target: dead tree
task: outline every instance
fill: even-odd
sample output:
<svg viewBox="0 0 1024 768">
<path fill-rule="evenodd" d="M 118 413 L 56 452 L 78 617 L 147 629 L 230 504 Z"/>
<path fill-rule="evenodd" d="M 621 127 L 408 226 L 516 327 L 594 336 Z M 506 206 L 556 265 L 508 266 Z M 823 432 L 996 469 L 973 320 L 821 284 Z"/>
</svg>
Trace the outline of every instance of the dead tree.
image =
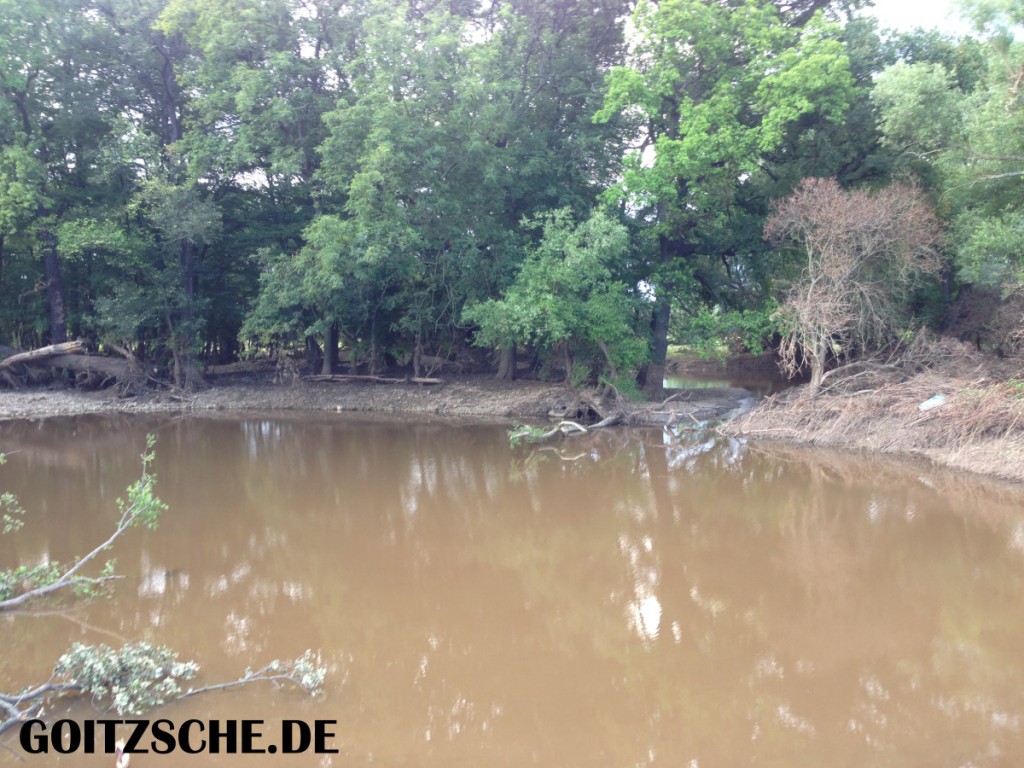
<svg viewBox="0 0 1024 768">
<path fill-rule="evenodd" d="M 923 192 L 915 185 L 895 184 L 873 193 L 866 190 L 844 191 L 835 179 L 806 178 L 791 196 L 775 204 L 765 227 L 765 238 L 795 246 L 807 260 L 801 278 L 794 283 L 778 314 L 788 328 L 780 349 L 781 360 L 792 376 L 804 367 L 811 369 L 811 390 L 820 387 L 830 357 L 848 357 L 852 351 L 881 346 L 892 340 L 908 289 L 924 275 L 939 273 L 941 266 L 938 250 L 941 238 L 940 227 Z"/>
</svg>

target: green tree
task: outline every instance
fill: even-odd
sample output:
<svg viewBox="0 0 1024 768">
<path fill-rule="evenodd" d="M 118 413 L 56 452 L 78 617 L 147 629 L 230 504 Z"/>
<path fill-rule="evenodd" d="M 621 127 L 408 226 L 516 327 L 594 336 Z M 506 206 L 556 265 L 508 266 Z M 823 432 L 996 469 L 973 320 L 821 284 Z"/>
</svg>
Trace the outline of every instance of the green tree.
<svg viewBox="0 0 1024 768">
<path fill-rule="evenodd" d="M 6 27 L 0 43 L 0 264 L 0 288 L 6 291 L 12 305 L 22 304 L 32 295 L 42 293 L 46 299 L 46 320 L 11 312 L 7 332 L 30 341 L 65 342 L 77 308 L 69 303 L 57 229 L 75 216 L 101 185 L 96 169 L 99 149 L 110 129 L 106 83 L 111 67 L 104 57 L 106 33 L 86 4 L 67 0 L 43 0 L 27 3 L 3 2 L 0 11 Z"/>
<path fill-rule="evenodd" d="M 265 278 L 249 330 L 303 327 L 325 340 L 324 368 L 330 370 L 339 337 L 374 368 L 388 356 L 419 361 L 423 354 L 453 355 L 467 344 L 460 318 L 464 303 L 492 296 L 509 282 L 533 233 L 519 227 L 523 216 L 566 204 L 585 215 L 617 162 L 615 127 L 594 125 L 589 118 L 599 101 L 602 73 L 616 55 L 622 34 L 616 4 L 582 0 L 549 4 L 514 2 L 443 7 L 367 2 L 354 11 L 361 31 L 337 75 L 347 86 L 325 118 L 327 134 L 319 150 L 317 215 L 303 231 L 304 246 L 273 260 L 274 277 Z M 278 279 L 288 273 L 315 275 L 297 293 Z M 307 318 L 296 324 L 273 313 L 296 311 Z"/>
<path fill-rule="evenodd" d="M 970 78 L 954 62 L 938 61 L 895 64 L 880 75 L 872 97 L 881 111 L 881 125 L 885 141 L 904 155 L 911 167 L 924 170 L 939 188 L 943 211 L 950 222 L 950 246 L 963 298 L 972 285 L 989 289 L 1013 304 L 1024 283 L 1023 239 L 1020 234 L 1024 218 L 1024 201 L 1018 183 L 1024 175 L 1024 110 L 1019 92 L 1024 70 L 1024 48 L 1012 33 L 1024 20 L 1024 5 L 1008 2 L 967 2 L 979 29 L 988 35 L 985 66 L 972 66 Z M 997 324 L 994 344 L 1019 336 L 1024 328 L 1018 316 Z"/>
<path fill-rule="evenodd" d="M 672 296 L 696 283 L 704 299 L 714 299 L 713 277 L 700 267 L 701 255 L 719 256 L 718 244 L 727 241 L 738 192 L 759 167 L 763 157 L 778 148 L 796 122 L 814 113 L 831 120 L 842 120 L 849 102 L 852 83 L 847 58 L 836 27 L 818 15 L 792 14 L 765 0 L 749 0 L 722 4 L 688 0 L 671 0 L 662 3 L 640 2 L 632 18 L 638 35 L 629 66 L 613 68 L 607 82 L 605 103 L 596 120 L 621 116 L 633 119 L 640 146 L 630 157 L 621 180 L 609 195 L 646 223 L 657 246 L 647 277 L 655 292 L 652 356 L 646 383 L 651 390 L 660 388 L 663 377 Z"/>
<path fill-rule="evenodd" d="M 518 274 L 501 298 L 469 305 L 463 313 L 466 320 L 479 326 L 475 341 L 479 345 L 489 347 L 512 345 L 532 346 L 548 354 L 558 352 L 562 357 L 567 382 L 574 377 L 574 363 L 583 367 L 582 378 L 589 378 L 593 368 L 617 380 L 621 375 L 632 373 L 646 356 L 646 338 L 635 328 L 640 300 L 627 286 L 613 278 L 612 266 L 627 253 L 627 229 L 598 211 L 580 225 L 574 224 L 570 212 L 564 209 L 535 219 L 530 223 L 542 231 L 539 245 L 529 253 Z"/>
</svg>

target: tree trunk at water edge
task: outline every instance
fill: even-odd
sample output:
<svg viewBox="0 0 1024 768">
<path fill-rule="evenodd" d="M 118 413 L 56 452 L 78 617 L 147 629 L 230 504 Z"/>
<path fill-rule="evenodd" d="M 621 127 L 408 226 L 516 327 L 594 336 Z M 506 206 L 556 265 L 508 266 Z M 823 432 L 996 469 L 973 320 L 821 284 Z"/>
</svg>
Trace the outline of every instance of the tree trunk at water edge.
<svg viewBox="0 0 1024 768">
<path fill-rule="evenodd" d="M 67 342 L 67 322 L 63 286 L 60 273 L 56 238 L 51 232 L 43 230 L 40 234 L 44 272 L 46 281 L 50 323 L 49 328 L 49 343 L 54 344 Z"/>
</svg>

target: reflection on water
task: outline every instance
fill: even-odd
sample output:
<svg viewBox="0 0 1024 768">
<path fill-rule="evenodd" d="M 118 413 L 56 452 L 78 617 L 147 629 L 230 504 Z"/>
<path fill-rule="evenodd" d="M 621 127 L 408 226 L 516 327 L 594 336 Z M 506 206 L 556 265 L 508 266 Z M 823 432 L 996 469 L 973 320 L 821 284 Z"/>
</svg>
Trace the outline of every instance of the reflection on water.
<svg viewBox="0 0 1024 768">
<path fill-rule="evenodd" d="M 795 384 L 781 375 L 768 372 L 755 372 L 718 377 L 692 374 L 676 375 L 666 375 L 663 380 L 663 385 L 666 390 L 683 389 L 744 388 L 758 398 L 766 397 L 791 387 Z"/>
<path fill-rule="evenodd" d="M 310 701 L 286 692 L 251 689 L 184 702 L 161 712 L 168 717 L 334 719 L 342 754 L 318 764 L 312 757 L 274 764 L 453 766 L 813 765 L 818 766 L 1011 766 L 1024 760 L 1024 499 L 1018 491 L 911 464 L 863 461 L 837 454 L 770 454 L 710 435 L 614 430 L 512 452 L 501 428 L 360 421 L 342 419 L 80 419 L 2 425 L 0 451 L 14 452 L 0 472 L 0 486 L 18 492 L 33 518 L 20 535 L 0 538 L 0 564 L 65 559 L 99 541 L 114 523 L 114 501 L 136 474 L 146 431 L 156 432 L 158 489 L 171 508 L 157 532 L 134 531 L 117 553 L 122 574 L 113 599 L 1 619 L 0 691 L 41 680 L 71 641 L 114 643 L 141 639 L 168 644 L 201 663 L 205 682 L 236 677 L 246 667 L 318 648 L 330 671 L 325 698 Z M 197 756 L 188 765 L 252 765 L 252 758 Z M 107 766 L 110 760 L 76 755 L 62 764 Z M 0 764 L 17 763 L 0 749 Z"/>
</svg>

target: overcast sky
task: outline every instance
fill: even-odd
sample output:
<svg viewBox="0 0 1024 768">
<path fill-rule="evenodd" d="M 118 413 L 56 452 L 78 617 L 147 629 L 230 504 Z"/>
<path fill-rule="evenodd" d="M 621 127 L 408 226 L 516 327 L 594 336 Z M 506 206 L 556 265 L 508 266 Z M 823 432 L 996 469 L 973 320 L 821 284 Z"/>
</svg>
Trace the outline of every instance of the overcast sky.
<svg viewBox="0 0 1024 768">
<path fill-rule="evenodd" d="M 968 27 L 959 19 L 956 0 L 875 0 L 875 8 L 870 10 L 879 20 L 881 27 L 890 27 L 906 31 L 919 27 L 927 29 L 936 28 L 948 33 L 965 33 Z"/>
</svg>

